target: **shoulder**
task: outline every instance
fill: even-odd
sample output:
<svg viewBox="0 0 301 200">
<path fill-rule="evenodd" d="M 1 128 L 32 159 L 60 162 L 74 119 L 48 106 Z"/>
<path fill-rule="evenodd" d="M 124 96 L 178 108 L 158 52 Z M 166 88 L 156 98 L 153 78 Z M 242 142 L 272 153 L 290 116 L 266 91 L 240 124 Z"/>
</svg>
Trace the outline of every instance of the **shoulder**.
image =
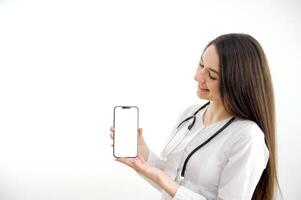
<svg viewBox="0 0 301 200">
<path fill-rule="evenodd" d="M 254 122 L 250 120 L 242 119 L 236 119 L 233 123 L 231 132 L 231 136 L 232 144 L 234 145 L 238 143 L 246 145 L 247 144 L 254 144 L 252 145 L 261 144 L 265 144 L 265 136 L 261 128 Z"/>
<path fill-rule="evenodd" d="M 244 135 L 249 136 L 258 136 L 263 135 L 263 132 L 259 126 L 255 122 L 250 120 L 237 118 L 233 123 L 232 127 L 237 131 L 234 132 L 238 132 L 237 134 L 245 133 L 244 134 Z"/>
<path fill-rule="evenodd" d="M 250 120 L 246 120 L 238 119 L 233 122 L 233 131 L 230 132 L 229 137 L 230 150 L 230 154 L 232 158 L 238 157 L 241 163 L 245 158 L 246 162 L 250 162 L 254 165 L 260 166 L 265 168 L 269 159 L 269 151 L 267 146 L 265 142 L 265 136 L 263 132 L 257 124 Z"/>
</svg>

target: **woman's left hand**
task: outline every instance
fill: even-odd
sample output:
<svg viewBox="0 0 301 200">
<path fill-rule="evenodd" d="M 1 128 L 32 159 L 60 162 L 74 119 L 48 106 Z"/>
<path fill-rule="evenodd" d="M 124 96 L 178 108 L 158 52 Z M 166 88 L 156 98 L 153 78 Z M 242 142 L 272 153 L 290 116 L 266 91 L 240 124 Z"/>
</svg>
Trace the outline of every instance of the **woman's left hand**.
<svg viewBox="0 0 301 200">
<path fill-rule="evenodd" d="M 150 179 L 151 180 L 164 190 L 173 198 L 176 192 L 179 187 L 179 184 L 170 178 L 169 176 L 159 169 L 151 166 L 144 160 L 142 156 L 139 156 L 135 158 L 116 158 L 115 160 L 120 162 L 132 168 L 140 174 Z"/>
<path fill-rule="evenodd" d="M 139 155 L 138 157 L 134 158 L 116 158 L 115 160 L 124 164 L 134 169 L 135 171 L 144 176 L 155 182 L 157 182 L 161 175 L 164 172 L 159 169 L 151 166 L 145 161 L 143 157 Z"/>
</svg>

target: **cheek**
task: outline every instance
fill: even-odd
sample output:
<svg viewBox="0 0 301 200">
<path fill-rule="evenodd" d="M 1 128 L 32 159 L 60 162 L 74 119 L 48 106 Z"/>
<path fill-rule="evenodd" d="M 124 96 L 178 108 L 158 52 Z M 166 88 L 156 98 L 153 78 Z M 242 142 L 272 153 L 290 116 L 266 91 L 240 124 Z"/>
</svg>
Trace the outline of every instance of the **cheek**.
<svg viewBox="0 0 301 200">
<path fill-rule="evenodd" d="M 219 88 L 219 83 L 216 81 L 209 83 L 208 86 L 211 92 L 214 96 L 218 96 L 217 95 L 219 96 L 220 93 Z"/>
</svg>

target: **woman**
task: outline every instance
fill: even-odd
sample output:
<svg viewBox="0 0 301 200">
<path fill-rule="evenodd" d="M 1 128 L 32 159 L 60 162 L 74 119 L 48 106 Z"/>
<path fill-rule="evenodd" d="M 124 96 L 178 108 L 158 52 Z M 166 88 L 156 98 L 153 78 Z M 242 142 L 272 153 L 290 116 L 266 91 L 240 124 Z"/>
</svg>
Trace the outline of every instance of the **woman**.
<svg viewBox="0 0 301 200">
<path fill-rule="evenodd" d="M 150 151 L 143 139 L 142 129 L 138 129 L 139 137 L 139 150 L 137 158 L 118 158 L 117 161 L 121 162 L 134 169 L 162 192 L 162 199 L 189 200 L 221 199 L 226 200 L 250 199 L 259 200 L 272 200 L 274 196 L 275 186 L 277 182 L 275 146 L 275 118 L 274 99 L 272 81 L 267 61 L 261 45 L 251 36 L 244 34 L 226 34 L 215 39 L 207 45 L 202 55 L 194 78 L 198 84 L 197 93 L 200 98 L 210 101 L 204 106 L 191 106 L 183 113 L 160 158 Z M 111 138 L 115 129 L 111 128 Z"/>
</svg>

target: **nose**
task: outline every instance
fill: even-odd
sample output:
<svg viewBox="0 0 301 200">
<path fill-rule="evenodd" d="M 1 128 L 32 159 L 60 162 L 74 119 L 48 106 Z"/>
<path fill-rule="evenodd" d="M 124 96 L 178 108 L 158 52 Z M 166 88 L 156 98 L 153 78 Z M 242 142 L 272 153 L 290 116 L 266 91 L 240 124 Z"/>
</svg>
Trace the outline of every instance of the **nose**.
<svg viewBox="0 0 301 200">
<path fill-rule="evenodd" d="M 196 73 L 194 77 L 194 80 L 200 83 L 205 83 L 206 82 L 205 73 L 205 69 L 203 68 L 204 69 L 199 69 L 199 67 L 196 71 Z"/>
</svg>

